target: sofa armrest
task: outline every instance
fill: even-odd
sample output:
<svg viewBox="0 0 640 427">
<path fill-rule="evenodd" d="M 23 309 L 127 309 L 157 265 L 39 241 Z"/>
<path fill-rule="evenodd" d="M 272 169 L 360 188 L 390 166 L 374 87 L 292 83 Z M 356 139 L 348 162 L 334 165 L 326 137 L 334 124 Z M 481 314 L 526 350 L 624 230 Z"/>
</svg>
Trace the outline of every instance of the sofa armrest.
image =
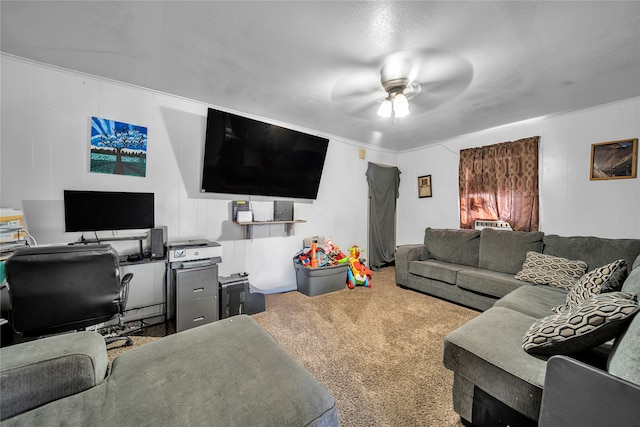
<svg viewBox="0 0 640 427">
<path fill-rule="evenodd" d="M 106 376 L 108 364 L 106 346 L 104 338 L 96 332 L 78 332 L 29 341 L 0 349 L 0 420 L 5 419 L 38 407 L 50 402 L 81 392 L 102 382 Z"/>
<path fill-rule="evenodd" d="M 628 426 L 637 424 L 640 417 L 640 386 L 614 376 L 606 372 L 566 356 L 552 356 L 547 363 L 545 381 L 538 427 L 545 427 L 560 426 L 564 427 L 594 425 Z"/>
<path fill-rule="evenodd" d="M 408 286 L 409 268 L 410 261 L 421 260 L 425 259 L 425 252 L 426 246 L 423 244 L 409 244 L 398 246 L 396 249 L 395 263 L 396 267 L 396 284 Z"/>
</svg>

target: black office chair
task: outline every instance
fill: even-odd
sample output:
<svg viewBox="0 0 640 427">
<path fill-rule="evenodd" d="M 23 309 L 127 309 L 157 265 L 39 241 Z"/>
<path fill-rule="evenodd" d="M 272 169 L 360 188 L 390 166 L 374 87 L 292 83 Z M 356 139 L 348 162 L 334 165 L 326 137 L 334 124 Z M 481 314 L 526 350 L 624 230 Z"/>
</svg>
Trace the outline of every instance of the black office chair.
<svg viewBox="0 0 640 427">
<path fill-rule="evenodd" d="M 5 265 L 10 301 L 10 321 L 15 331 L 24 337 L 37 337 L 71 331 L 79 330 L 106 322 L 118 316 L 120 327 L 128 295 L 128 285 L 134 274 L 128 273 L 121 279 L 117 252 L 109 245 L 93 245 L 71 246 L 65 245 L 18 249 L 7 261 Z M 107 338 L 107 343 L 124 339 L 126 345 L 131 345 L 132 341 L 129 337 L 118 336 Z"/>
</svg>

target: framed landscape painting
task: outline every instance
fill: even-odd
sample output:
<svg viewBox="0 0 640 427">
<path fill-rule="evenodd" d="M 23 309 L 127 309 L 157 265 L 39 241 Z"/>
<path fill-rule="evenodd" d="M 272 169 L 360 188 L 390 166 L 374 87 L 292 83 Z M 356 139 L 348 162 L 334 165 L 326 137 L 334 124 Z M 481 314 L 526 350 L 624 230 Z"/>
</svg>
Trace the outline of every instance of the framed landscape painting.
<svg viewBox="0 0 640 427">
<path fill-rule="evenodd" d="M 91 117 L 91 126 L 90 172 L 145 177 L 146 173 L 147 141 L 147 128 L 140 126 L 115 121 L 96 117 Z"/>
<path fill-rule="evenodd" d="M 637 174 L 637 161 L 638 139 L 630 139 L 592 144 L 591 149 L 591 157 L 590 180 L 604 180 L 615 179 L 636 178 Z"/>
</svg>

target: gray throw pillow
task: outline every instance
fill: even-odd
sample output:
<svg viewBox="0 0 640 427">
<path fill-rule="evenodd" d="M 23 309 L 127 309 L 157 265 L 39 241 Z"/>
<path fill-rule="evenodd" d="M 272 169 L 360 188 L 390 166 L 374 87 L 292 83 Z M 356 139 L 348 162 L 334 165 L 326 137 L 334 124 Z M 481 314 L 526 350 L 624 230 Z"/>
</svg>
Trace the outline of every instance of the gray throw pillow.
<svg viewBox="0 0 640 427">
<path fill-rule="evenodd" d="M 551 309 L 557 313 L 560 313 L 569 310 L 579 304 L 583 301 L 597 295 L 608 292 L 620 290 L 626 274 L 626 263 L 623 258 L 603 266 L 595 269 L 587 273 L 579 279 L 571 289 L 567 295 L 565 304 Z"/>
<path fill-rule="evenodd" d="M 521 270 L 515 275 L 516 279 L 535 284 L 545 285 L 546 284 L 556 287 L 569 290 L 585 273 L 587 269 L 587 265 L 584 261 L 576 260 L 570 260 L 565 258 L 542 254 L 537 252 L 529 251 Z"/>
<path fill-rule="evenodd" d="M 621 334 L 626 326 L 640 308 L 636 295 L 620 292 L 612 292 L 598 295 L 588 299 L 567 312 L 551 315 L 537 320 L 529 329 L 523 338 L 522 347 L 527 353 L 536 354 L 565 354 L 579 352 L 601 344 Z"/>
</svg>

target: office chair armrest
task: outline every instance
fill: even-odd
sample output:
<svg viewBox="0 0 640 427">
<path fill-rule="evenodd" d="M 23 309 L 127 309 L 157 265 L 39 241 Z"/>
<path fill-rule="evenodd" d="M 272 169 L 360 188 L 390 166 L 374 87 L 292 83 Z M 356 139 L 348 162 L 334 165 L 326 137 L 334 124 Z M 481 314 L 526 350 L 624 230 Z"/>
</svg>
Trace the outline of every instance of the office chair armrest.
<svg viewBox="0 0 640 427">
<path fill-rule="evenodd" d="M 548 360 L 539 421 L 539 427 L 545 427 L 560 426 L 564 427 L 594 425 L 636 425 L 640 417 L 640 386 L 612 375 L 607 372 L 566 356 L 553 356 Z"/>
<path fill-rule="evenodd" d="M 133 273 L 128 273 L 122 278 L 121 282 L 123 286 L 128 285 L 131 280 L 133 277 L 134 276 Z"/>
<path fill-rule="evenodd" d="M 124 312 L 127 303 L 128 297 L 129 288 L 129 284 L 132 279 L 134 275 L 133 273 L 128 273 L 122 278 L 121 283 L 121 291 L 120 295 L 121 305 L 120 313 Z"/>
</svg>

